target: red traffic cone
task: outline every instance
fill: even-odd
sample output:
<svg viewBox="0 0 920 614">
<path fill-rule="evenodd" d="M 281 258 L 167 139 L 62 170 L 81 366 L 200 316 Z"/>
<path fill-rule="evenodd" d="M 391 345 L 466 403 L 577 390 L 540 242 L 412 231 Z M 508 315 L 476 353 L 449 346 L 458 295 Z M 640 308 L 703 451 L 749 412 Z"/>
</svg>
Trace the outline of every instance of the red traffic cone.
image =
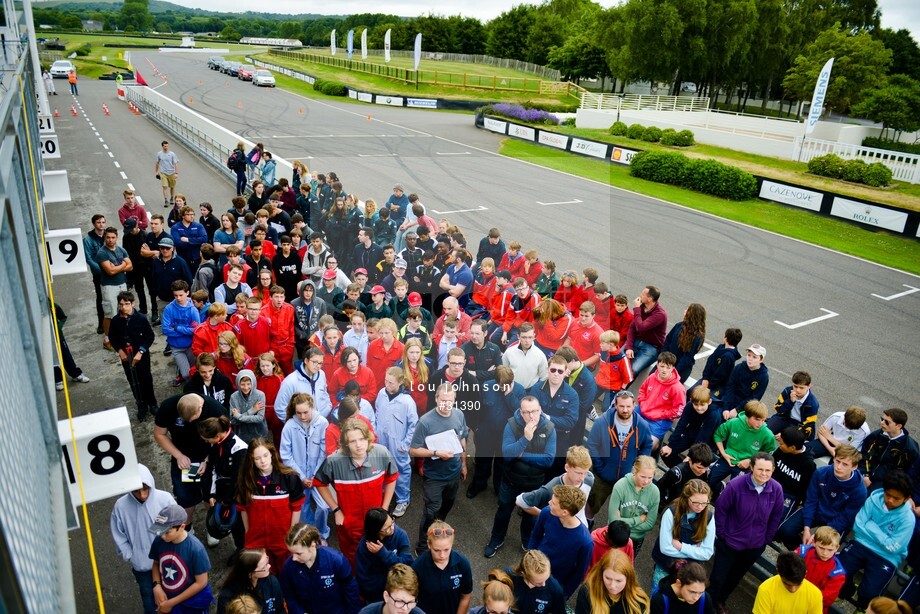
<svg viewBox="0 0 920 614">
<path fill-rule="evenodd" d="M 78 114 L 75 108 L 75 106 L 73 103 L 71 109 L 73 117 L 74 116 L 78 116 Z"/>
<path fill-rule="evenodd" d="M 110 115 L 109 109 L 105 103 L 102 104 L 102 105 L 104 112 L 105 115 L 108 116 Z"/>
<path fill-rule="evenodd" d="M 60 116 L 59 112 L 57 108 L 54 109 L 54 115 L 52 115 L 56 118 L 60 117 Z"/>
</svg>

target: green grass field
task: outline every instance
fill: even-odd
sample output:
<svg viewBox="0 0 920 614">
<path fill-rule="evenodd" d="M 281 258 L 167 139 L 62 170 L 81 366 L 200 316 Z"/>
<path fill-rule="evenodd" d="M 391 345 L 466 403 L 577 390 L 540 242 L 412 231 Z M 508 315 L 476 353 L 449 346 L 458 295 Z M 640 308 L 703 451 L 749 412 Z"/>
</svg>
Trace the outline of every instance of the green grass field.
<svg viewBox="0 0 920 614">
<path fill-rule="evenodd" d="M 515 102 L 536 101 L 534 102 L 576 104 L 580 101 L 572 96 L 517 92 L 484 90 L 480 89 L 419 84 L 418 88 L 413 84 L 409 85 L 383 76 L 347 71 L 335 67 L 318 64 L 310 64 L 274 55 L 263 54 L 261 60 L 302 71 L 320 78 L 339 82 L 354 88 L 382 94 L 405 96 L 437 97 L 442 98 L 483 101 L 483 104 L 496 101 Z M 244 61 L 244 55 L 234 56 L 229 59 Z"/>
<path fill-rule="evenodd" d="M 867 230 L 851 224 L 759 200 L 739 202 L 729 201 L 668 185 L 655 183 L 632 177 L 627 167 L 606 163 L 508 138 L 503 142 L 500 152 L 505 155 L 642 194 L 781 234 L 916 274 L 920 274 L 920 242 L 881 231 Z"/>
</svg>

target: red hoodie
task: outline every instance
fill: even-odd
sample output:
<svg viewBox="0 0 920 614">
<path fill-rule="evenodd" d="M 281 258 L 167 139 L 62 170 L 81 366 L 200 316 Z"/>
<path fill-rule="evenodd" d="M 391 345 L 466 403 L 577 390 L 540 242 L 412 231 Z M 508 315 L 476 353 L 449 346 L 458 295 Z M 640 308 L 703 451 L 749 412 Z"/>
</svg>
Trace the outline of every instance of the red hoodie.
<svg viewBox="0 0 920 614">
<path fill-rule="evenodd" d="M 846 572 L 836 556 L 829 560 L 825 561 L 819 558 L 813 546 L 801 545 L 797 551 L 805 560 L 807 572 L 806 579 L 820 589 L 822 593 L 824 614 L 828 613 L 830 607 L 837 598 L 846 580 Z"/>
<path fill-rule="evenodd" d="M 620 336 L 620 344 L 621 348 L 626 342 L 630 326 L 635 316 L 628 307 L 621 313 L 617 313 L 615 308 L 609 312 L 610 330 L 614 330 L 618 332 Z"/>
<path fill-rule="evenodd" d="M 645 381 L 640 388 L 637 399 L 643 418 L 648 421 L 671 420 L 679 418 L 686 403 L 686 391 L 675 368 L 668 380 L 664 383 L 660 380 L 657 371 L 653 372 Z"/>
</svg>

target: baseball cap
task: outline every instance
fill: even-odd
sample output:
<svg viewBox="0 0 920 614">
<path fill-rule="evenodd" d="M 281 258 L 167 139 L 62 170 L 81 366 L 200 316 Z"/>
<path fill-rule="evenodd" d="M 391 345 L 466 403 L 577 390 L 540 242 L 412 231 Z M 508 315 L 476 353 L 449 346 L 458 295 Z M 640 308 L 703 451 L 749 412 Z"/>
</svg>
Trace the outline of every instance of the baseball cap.
<svg viewBox="0 0 920 614">
<path fill-rule="evenodd" d="M 416 292 L 413 292 L 408 295 L 407 299 L 410 306 L 414 307 L 422 305 L 422 299 L 420 293 Z"/>
<path fill-rule="evenodd" d="M 759 356 L 764 360 L 766 356 L 766 348 L 759 344 L 752 344 L 747 350 L 754 353 Z"/>
<path fill-rule="evenodd" d="M 337 274 L 335 270 L 330 269 L 326 269 L 323 273 L 322 275 L 322 279 L 325 280 L 332 280 L 336 278 Z"/>
<path fill-rule="evenodd" d="M 386 291 L 382 285 L 376 285 L 372 288 L 371 293 L 372 295 L 381 293 L 385 295 Z"/>
<path fill-rule="evenodd" d="M 126 219 L 124 223 L 124 230 L 132 230 L 137 227 L 138 223 L 137 218 L 132 216 Z"/>
<path fill-rule="evenodd" d="M 505 270 L 501 270 L 496 273 L 496 276 L 501 277 L 506 280 L 511 281 L 512 277 L 509 271 Z"/>
<path fill-rule="evenodd" d="M 169 237 L 164 237 L 158 240 L 158 248 L 167 247 L 173 248 L 175 245 L 173 239 Z"/>
<path fill-rule="evenodd" d="M 180 525 L 187 523 L 188 517 L 186 510 L 178 505 L 169 505 L 158 512 L 153 524 L 147 530 L 157 536 L 161 535 L 171 528 Z"/>
<path fill-rule="evenodd" d="M 403 269 L 407 268 L 407 261 L 401 258 L 397 258 L 394 262 L 394 268 L 403 268 Z"/>
<path fill-rule="evenodd" d="M 355 275 L 360 274 L 367 276 L 368 274 L 366 269 L 362 267 L 363 268 L 357 268 L 353 271 Z"/>
</svg>

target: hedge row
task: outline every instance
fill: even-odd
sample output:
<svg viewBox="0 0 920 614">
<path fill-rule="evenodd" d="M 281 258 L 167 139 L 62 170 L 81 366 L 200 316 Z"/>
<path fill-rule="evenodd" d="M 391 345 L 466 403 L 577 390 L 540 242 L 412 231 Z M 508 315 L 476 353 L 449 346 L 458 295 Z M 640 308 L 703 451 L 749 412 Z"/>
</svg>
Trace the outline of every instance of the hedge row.
<svg viewBox="0 0 920 614">
<path fill-rule="evenodd" d="M 741 170 L 710 159 L 692 159 L 679 152 L 647 151 L 633 155 L 630 166 L 630 174 L 643 179 L 679 186 L 707 194 L 732 200 L 742 201 L 754 198 L 757 193 L 757 185 L 754 176 Z"/>
<path fill-rule="evenodd" d="M 844 159 L 834 154 L 829 154 L 811 159 L 808 163 L 808 171 L 812 174 L 864 184 L 875 187 L 883 187 L 889 185 L 892 180 L 892 171 L 882 163 L 877 162 L 870 164 L 861 159 Z"/>
<path fill-rule="evenodd" d="M 920 143 L 904 143 L 887 139 L 883 139 L 878 137 L 865 137 L 862 142 L 862 146 L 906 153 L 920 155 Z"/>
<path fill-rule="evenodd" d="M 327 95 L 334 96 L 347 96 L 347 89 L 345 85 L 341 83 L 329 80 L 317 79 L 313 85 L 313 89 Z"/>
<path fill-rule="evenodd" d="M 618 121 L 613 124 L 609 130 L 610 134 L 617 136 L 624 136 L 636 140 L 641 140 L 647 142 L 660 142 L 664 145 L 683 147 L 693 146 L 694 142 L 694 134 L 689 130 L 685 130 L 678 132 L 672 128 L 668 128 L 663 130 L 655 126 L 644 127 L 640 124 L 634 124 L 627 126 L 624 122 Z"/>
</svg>

